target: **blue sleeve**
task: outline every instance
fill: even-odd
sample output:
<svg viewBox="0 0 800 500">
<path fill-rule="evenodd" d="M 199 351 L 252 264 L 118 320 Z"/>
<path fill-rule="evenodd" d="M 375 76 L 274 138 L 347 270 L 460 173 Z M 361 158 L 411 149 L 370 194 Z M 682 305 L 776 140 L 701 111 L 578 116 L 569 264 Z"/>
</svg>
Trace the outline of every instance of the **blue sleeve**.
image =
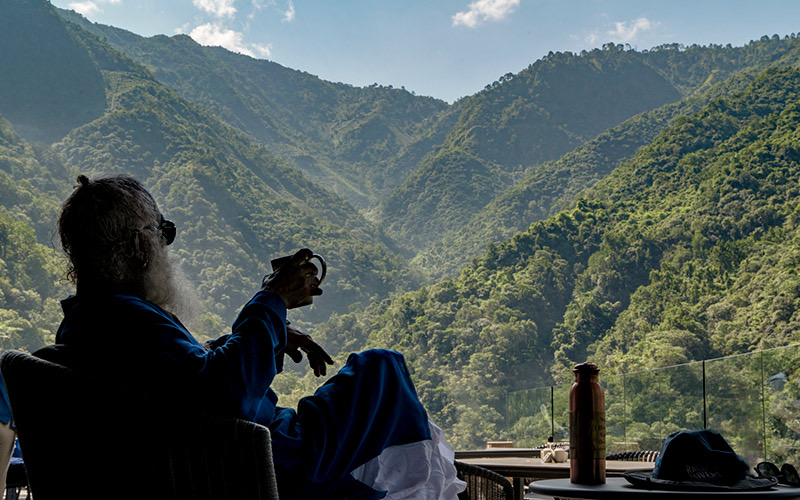
<svg viewBox="0 0 800 500">
<path fill-rule="evenodd" d="M 207 404 L 216 410 L 254 421 L 257 415 L 270 414 L 274 409 L 276 398 L 269 388 L 278 370 L 277 359 L 281 356 L 286 343 L 286 307 L 282 299 L 271 291 L 260 291 L 242 309 L 233 325 L 231 334 L 223 336 L 212 343 L 208 351 L 182 327 L 165 317 L 163 326 L 171 331 L 160 337 L 163 344 L 161 352 L 183 377 L 188 377 L 202 397 L 208 397 Z M 263 404 L 273 408 L 260 408 Z"/>
<path fill-rule="evenodd" d="M 12 424 L 13 429 L 12 419 L 12 415 L 8 399 L 7 390 L 3 379 L 0 376 L 0 422 L 7 424 Z"/>
</svg>

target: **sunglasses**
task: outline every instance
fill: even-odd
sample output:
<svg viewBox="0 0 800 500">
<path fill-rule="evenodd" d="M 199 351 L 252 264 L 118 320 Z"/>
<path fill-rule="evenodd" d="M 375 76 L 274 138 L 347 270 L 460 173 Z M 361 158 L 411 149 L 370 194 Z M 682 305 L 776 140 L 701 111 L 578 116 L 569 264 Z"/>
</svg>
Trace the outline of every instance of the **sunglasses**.
<svg viewBox="0 0 800 500">
<path fill-rule="evenodd" d="M 774 464 L 769 462 L 759 462 L 755 468 L 755 470 L 759 477 L 773 477 L 777 479 L 779 484 L 782 484 L 794 487 L 800 486 L 800 476 L 798 476 L 798 472 L 793 465 L 786 463 L 782 465 L 780 469 Z"/>
<path fill-rule="evenodd" d="M 159 215 L 159 224 L 156 226 L 149 226 L 145 228 L 161 232 L 161 237 L 164 241 L 167 246 L 173 243 L 176 237 L 177 230 L 174 222 L 164 219 L 163 215 Z"/>
<path fill-rule="evenodd" d="M 160 216 L 160 221 L 159 228 L 161 231 L 161 235 L 167 246 L 173 243 L 176 237 L 177 230 L 174 222 L 167 220 L 162 216 Z"/>
</svg>

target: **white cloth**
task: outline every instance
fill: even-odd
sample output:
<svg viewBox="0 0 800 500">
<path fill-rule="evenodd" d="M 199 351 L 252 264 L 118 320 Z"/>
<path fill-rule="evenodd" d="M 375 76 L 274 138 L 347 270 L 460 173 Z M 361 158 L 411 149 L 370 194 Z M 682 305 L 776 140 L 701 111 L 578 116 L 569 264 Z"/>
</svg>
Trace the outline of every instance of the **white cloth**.
<svg viewBox="0 0 800 500">
<path fill-rule="evenodd" d="M 2 498 L 2 492 L 5 488 L 7 472 L 10 461 L 15 445 L 15 431 L 10 428 L 10 424 L 0 422 L 0 486 L 0 498 Z"/>
<path fill-rule="evenodd" d="M 457 478 L 454 463 L 454 452 L 445 440 L 441 429 L 429 420 L 432 439 L 387 448 L 377 457 L 360 466 L 351 473 L 353 477 L 375 489 L 389 491 L 385 500 L 456 500 L 458 493 L 466 490 L 466 484 Z"/>
</svg>

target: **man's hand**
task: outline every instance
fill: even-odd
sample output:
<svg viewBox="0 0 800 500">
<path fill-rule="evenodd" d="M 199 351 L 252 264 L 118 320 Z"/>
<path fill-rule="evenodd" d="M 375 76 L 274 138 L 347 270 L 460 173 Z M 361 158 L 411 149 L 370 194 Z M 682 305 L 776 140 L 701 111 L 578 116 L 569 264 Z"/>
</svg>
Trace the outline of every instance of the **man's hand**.
<svg viewBox="0 0 800 500">
<path fill-rule="evenodd" d="M 262 284 L 262 289 L 267 289 L 276 293 L 283 299 L 289 309 L 302 305 L 310 296 L 321 295 L 323 290 L 319 286 L 320 282 L 317 276 L 318 270 L 316 266 L 309 261 L 314 253 L 308 248 L 300 250 L 293 255 L 290 262 L 283 265 L 274 272 L 264 277 Z"/>
<path fill-rule="evenodd" d="M 333 365 L 334 363 L 332 359 L 320 345 L 313 341 L 310 335 L 301 332 L 287 325 L 287 345 L 285 352 L 294 362 L 299 363 L 302 359 L 302 352 L 305 352 L 310 365 L 316 377 L 325 376 L 327 373 L 327 364 Z"/>
</svg>

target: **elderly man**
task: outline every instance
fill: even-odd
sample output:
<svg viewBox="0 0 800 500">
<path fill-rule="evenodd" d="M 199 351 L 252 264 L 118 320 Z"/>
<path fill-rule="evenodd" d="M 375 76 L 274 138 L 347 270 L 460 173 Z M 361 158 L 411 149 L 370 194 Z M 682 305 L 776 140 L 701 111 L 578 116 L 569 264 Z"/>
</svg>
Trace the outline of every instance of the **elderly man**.
<svg viewBox="0 0 800 500">
<path fill-rule="evenodd" d="M 254 421 L 270 427 L 281 498 L 383 498 L 454 499 L 464 484 L 456 479 L 452 451 L 444 441 L 440 430 L 430 422 L 417 396 L 401 354 L 377 349 L 351 355 L 345 366 L 313 395 L 300 400 L 297 410 L 279 407 L 270 383 L 282 369 L 284 353 L 296 361 L 303 349 L 316 375 L 324 374 L 332 360 L 310 337 L 286 326 L 286 312 L 321 292 L 309 249 L 298 251 L 289 263 L 264 279 L 262 287 L 243 308 L 228 334 L 202 346 L 170 311 L 181 299 L 167 249 L 176 237 L 176 225 L 164 219 L 151 195 L 133 176 L 112 176 L 92 180 L 80 175 L 76 189 L 65 202 L 59 221 L 60 242 L 69 260 L 69 275 L 76 285 L 76 293 L 62 302 L 64 316 L 56 340 L 81 354 L 85 364 L 151 392 L 154 404 L 181 412 L 214 411 Z"/>
</svg>

